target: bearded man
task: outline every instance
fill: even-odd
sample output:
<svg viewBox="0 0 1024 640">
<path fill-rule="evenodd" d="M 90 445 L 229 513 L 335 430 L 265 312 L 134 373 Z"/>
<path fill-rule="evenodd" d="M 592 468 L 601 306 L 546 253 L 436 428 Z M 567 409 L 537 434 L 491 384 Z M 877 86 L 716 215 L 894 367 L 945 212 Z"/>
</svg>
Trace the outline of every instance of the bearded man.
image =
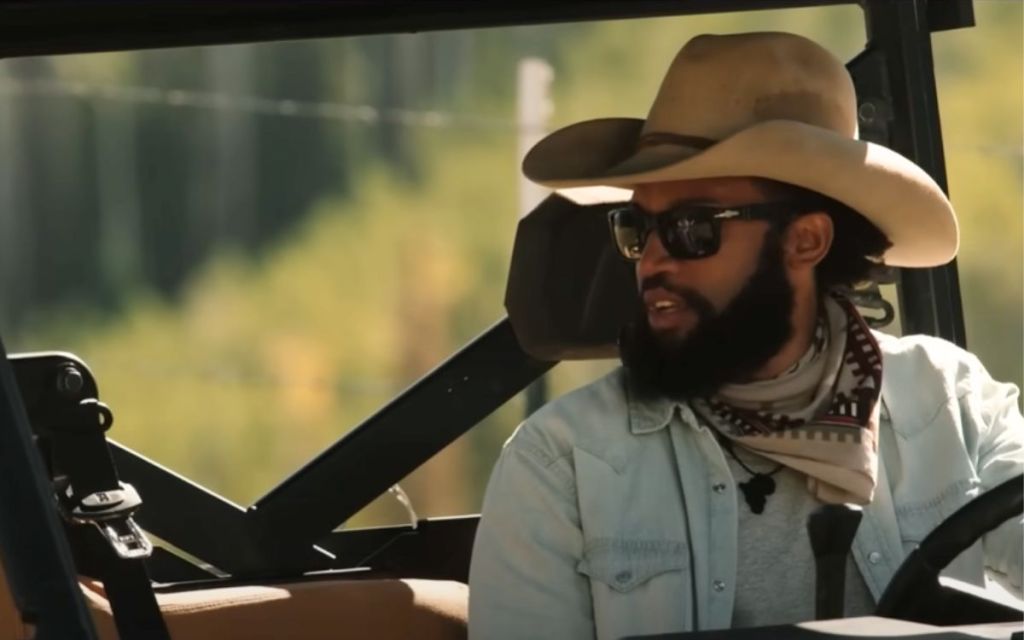
<svg viewBox="0 0 1024 640">
<path fill-rule="evenodd" d="M 958 250 L 958 227 L 949 201 L 932 179 L 912 162 L 885 147 L 857 140 L 854 86 L 842 62 L 812 41 L 786 33 L 695 37 L 675 57 L 646 120 L 619 118 L 582 122 L 551 134 L 534 147 L 523 162 L 526 176 L 551 188 L 610 186 L 632 189 L 632 201 L 608 214 L 614 243 L 625 258 L 634 261 L 640 298 L 638 318 L 622 332 L 620 347 L 623 368 L 538 410 L 509 438 L 491 477 L 474 548 L 470 579 L 470 636 L 481 638 L 613 638 L 687 630 L 790 623 L 814 618 L 814 563 L 804 523 L 822 503 L 862 504 L 864 513 L 847 561 L 845 614 L 869 615 L 898 566 L 928 531 L 972 497 L 1024 471 L 1024 426 L 1014 385 L 995 383 L 976 358 L 948 342 L 925 336 L 897 338 L 873 332 L 842 293 L 885 266 L 926 267 L 948 263 Z M 946 574 L 981 585 L 987 568 L 1021 586 L 1023 529 L 1018 518 L 992 531 L 950 565 Z"/>
</svg>

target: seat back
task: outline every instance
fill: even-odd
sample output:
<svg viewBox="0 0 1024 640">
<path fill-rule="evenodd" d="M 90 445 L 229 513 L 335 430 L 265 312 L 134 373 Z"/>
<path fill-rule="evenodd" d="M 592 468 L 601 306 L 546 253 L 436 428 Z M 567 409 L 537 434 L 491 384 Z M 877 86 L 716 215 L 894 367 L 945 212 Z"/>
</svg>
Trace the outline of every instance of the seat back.
<svg viewBox="0 0 1024 640">
<path fill-rule="evenodd" d="M 29 640 L 33 635 L 34 631 L 31 625 L 24 623 L 13 597 L 3 566 L 0 563 L 0 640 Z"/>
<path fill-rule="evenodd" d="M 621 327 L 630 319 L 636 307 L 637 297 L 633 266 L 619 256 L 610 239 L 607 214 L 613 204 L 582 205 L 558 194 L 552 194 L 519 222 L 514 243 L 505 299 L 509 320 L 523 349 L 535 358 L 552 361 L 617 358 L 617 341 Z"/>
<path fill-rule="evenodd" d="M 273 585 L 227 587 L 159 594 L 157 598 L 173 640 L 267 640 L 285 638 L 300 640 L 319 640 L 372 637 L 381 640 L 396 640 L 415 637 L 424 640 L 458 640 L 467 637 L 468 586 L 452 581 L 408 579 L 401 580 L 333 579 L 320 578 Z M 0 640 L 32 640 L 34 633 L 32 626 L 23 622 L 0 565 Z M 117 640 L 118 636 L 109 602 L 101 584 L 83 578 L 82 591 L 101 640 Z"/>
<path fill-rule="evenodd" d="M 157 599 L 173 640 L 269 640 L 283 638 L 302 640 L 327 640 L 370 637 L 381 640 L 416 638 L 424 640 L 455 640 L 467 637 L 468 587 L 458 582 L 410 579 L 333 579 L 317 578 L 279 584 L 235 586 L 158 594 Z M 110 605 L 100 584 L 83 580 L 83 591 L 102 640 L 115 640 L 117 636 Z"/>
</svg>

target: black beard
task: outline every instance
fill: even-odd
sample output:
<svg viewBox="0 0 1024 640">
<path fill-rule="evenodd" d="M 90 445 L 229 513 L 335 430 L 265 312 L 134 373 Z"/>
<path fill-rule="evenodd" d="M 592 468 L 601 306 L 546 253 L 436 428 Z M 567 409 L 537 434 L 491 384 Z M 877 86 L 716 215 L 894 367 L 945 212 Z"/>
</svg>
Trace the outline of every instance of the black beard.
<svg viewBox="0 0 1024 640">
<path fill-rule="evenodd" d="M 661 395 L 676 399 L 711 396 L 726 383 L 746 381 L 783 347 L 793 334 L 791 317 L 794 305 L 794 292 L 785 272 L 781 243 L 777 232 L 770 230 L 766 234 L 755 272 L 727 307 L 717 314 L 708 300 L 692 289 L 673 287 L 658 275 L 640 284 L 641 297 L 636 319 L 625 327 L 620 338 L 620 356 L 634 390 L 641 395 Z M 699 317 L 696 326 L 681 340 L 658 336 L 651 330 L 642 300 L 642 292 L 655 286 L 663 288 L 683 298 Z"/>
</svg>

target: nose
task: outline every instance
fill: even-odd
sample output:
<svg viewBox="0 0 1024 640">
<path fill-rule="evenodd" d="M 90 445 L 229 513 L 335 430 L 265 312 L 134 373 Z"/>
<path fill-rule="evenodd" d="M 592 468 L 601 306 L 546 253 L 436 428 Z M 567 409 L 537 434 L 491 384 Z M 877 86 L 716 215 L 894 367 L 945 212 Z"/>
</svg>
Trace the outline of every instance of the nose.
<svg viewBox="0 0 1024 640">
<path fill-rule="evenodd" d="M 654 275 L 668 271 L 671 263 L 671 257 L 664 247 L 657 233 L 650 233 L 640 257 L 636 264 L 636 276 L 638 285 Z"/>
</svg>

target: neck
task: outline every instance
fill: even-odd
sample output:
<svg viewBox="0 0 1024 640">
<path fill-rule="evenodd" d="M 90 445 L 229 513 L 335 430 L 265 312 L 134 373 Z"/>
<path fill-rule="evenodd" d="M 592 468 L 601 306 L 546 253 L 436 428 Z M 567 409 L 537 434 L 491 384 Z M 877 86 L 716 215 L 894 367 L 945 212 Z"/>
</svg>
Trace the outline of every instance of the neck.
<svg viewBox="0 0 1024 640">
<path fill-rule="evenodd" d="M 794 305 L 791 317 L 793 329 L 793 335 L 773 357 L 752 376 L 752 380 L 764 380 L 777 377 L 790 368 L 805 354 L 810 347 L 818 319 L 819 309 L 816 290 L 812 289 L 794 292 Z"/>
</svg>

